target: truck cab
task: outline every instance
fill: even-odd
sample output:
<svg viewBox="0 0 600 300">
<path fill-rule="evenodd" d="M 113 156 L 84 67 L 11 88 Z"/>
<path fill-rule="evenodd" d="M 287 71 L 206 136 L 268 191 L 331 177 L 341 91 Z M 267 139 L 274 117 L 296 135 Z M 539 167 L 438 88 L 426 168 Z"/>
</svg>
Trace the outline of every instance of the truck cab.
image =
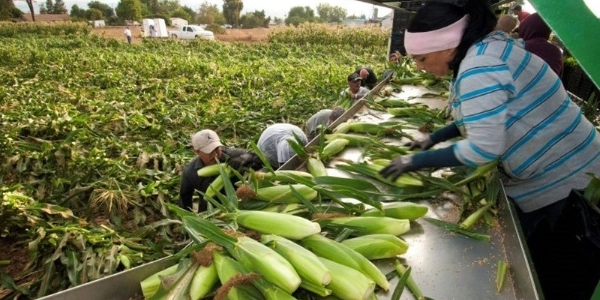
<svg viewBox="0 0 600 300">
<path fill-rule="evenodd" d="M 214 40 L 214 35 L 212 31 L 205 30 L 201 26 L 195 25 L 185 25 L 175 30 L 170 32 L 170 36 L 173 38 L 184 39 L 197 39 L 210 40 Z"/>
</svg>

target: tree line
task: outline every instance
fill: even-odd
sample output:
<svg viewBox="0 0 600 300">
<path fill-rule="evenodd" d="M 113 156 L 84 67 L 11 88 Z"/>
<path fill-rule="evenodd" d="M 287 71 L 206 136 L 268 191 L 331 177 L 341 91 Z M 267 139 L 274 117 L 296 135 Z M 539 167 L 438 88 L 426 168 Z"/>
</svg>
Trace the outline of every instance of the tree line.
<svg viewBox="0 0 600 300">
<path fill-rule="evenodd" d="M 248 28 L 267 27 L 271 24 L 283 24 L 296 26 L 302 23 L 341 23 L 347 16 L 347 11 L 342 7 L 321 3 L 314 9 L 308 6 L 297 6 L 290 9 L 285 18 L 273 18 L 266 16 L 264 9 L 240 14 L 244 7 L 243 0 L 223 0 L 223 4 L 220 9 L 217 5 L 204 1 L 197 10 L 185 5 L 180 5 L 179 0 L 120 0 L 114 8 L 107 4 L 97 0 L 89 2 L 87 8 L 74 4 L 68 12 L 63 0 L 47 0 L 39 5 L 40 13 L 51 14 L 63 14 L 68 13 L 73 21 L 81 21 L 104 20 L 109 25 L 123 25 L 131 21 L 140 21 L 144 18 L 163 18 L 168 25 L 170 25 L 170 18 L 181 18 L 192 24 L 207 24 L 210 30 L 220 30 L 228 25 L 234 28 Z M 8 20 L 18 18 L 24 13 L 14 6 L 14 1 L 25 1 L 32 10 L 32 0 L 0 0 L 0 20 Z"/>
</svg>

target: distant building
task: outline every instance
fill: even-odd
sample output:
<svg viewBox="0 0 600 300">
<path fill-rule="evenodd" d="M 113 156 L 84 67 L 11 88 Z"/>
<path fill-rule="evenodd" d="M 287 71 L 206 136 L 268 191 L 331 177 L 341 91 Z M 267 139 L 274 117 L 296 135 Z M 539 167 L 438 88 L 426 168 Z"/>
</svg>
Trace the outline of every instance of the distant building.
<svg viewBox="0 0 600 300">
<path fill-rule="evenodd" d="M 350 27 L 361 27 L 366 25 L 367 24 L 367 20 L 363 19 L 346 19 L 343 21 L 345 26 Z"/>
<path fill-rule="evenodd" d="M 70 18 L 71 19 L 69 14 L 36 14 L 35 17 L 36 22 L 57 22 L 70 21 Z M 31 14 L 27 13 L 28 14 L 23 14 L 23 18 L 27 21 L 32 21 Z"/>
<path fill-rule="evenodd" d="M 184 19 L 180 18 L 170 18 L 171 22 L 171 26 L 180 27 L 186 25 L 188 25 L 188 21 Z"/>
<path fill-rule="evenodd" d="M 90 21 L 90 22 L 94 28 L 103 27 L 107 26 L 106 25 L 104 20 L 93 20 L 95 21 Z"/>
</svg>

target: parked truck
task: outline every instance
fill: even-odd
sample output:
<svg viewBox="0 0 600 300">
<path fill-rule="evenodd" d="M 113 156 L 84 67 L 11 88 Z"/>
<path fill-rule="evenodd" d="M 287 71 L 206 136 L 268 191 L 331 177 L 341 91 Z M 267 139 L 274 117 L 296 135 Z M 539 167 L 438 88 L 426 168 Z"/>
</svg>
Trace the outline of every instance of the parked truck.
<svg viewBox="0 0 600 300">
<path fill-rule="evenodd" d="M 169 32 L 169 36 L 173 38 L 184 39 L 197 39 L 210 40 L 214 40 L 214 32 L 206 30 L 200 26 L 196 25 L 184 25 L 175 30 Z"/>
</svg>

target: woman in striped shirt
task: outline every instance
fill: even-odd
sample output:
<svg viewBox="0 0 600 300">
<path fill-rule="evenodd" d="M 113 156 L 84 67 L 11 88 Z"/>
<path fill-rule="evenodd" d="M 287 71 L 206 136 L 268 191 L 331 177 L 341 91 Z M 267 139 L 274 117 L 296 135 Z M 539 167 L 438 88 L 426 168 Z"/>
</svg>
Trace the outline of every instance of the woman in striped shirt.
<svg viewBox="0 0 600 300">
<path fill-rule="evenodd" d="M 417 13 L 405 32 L 405 47 L 420 69 L 440 77 L 452 72 L 449 103 L 454 121 L 449 125 L 430 134 L 426 138 L 414 141 L 410 147 L 426 150 L 438 143 L 461 136 L 464 137 L 448 147 L 425 151 L 395 159 L 380 173 L 385 177 L 396 178 L 405 172 L 428 167 L 477 166 L 498 160 L 507 195 L 517 204 L 523 229 L 528 236 L 543 219 L 552 225 L 562 212 L 571 189 L 583 189 L 590 181 L 589 173 L 600 174 L 600 137 L 595 127 L 583 115 L 579 107 L 571 101 L 559 78 L 543 60 L 525 50 L 522 41 L 511 39 L 505 32 L 495 31 L 496 18 L 481 0 L 471 0 L 463 7 L 447 3 L 428 2 Z"/>
</svg>

